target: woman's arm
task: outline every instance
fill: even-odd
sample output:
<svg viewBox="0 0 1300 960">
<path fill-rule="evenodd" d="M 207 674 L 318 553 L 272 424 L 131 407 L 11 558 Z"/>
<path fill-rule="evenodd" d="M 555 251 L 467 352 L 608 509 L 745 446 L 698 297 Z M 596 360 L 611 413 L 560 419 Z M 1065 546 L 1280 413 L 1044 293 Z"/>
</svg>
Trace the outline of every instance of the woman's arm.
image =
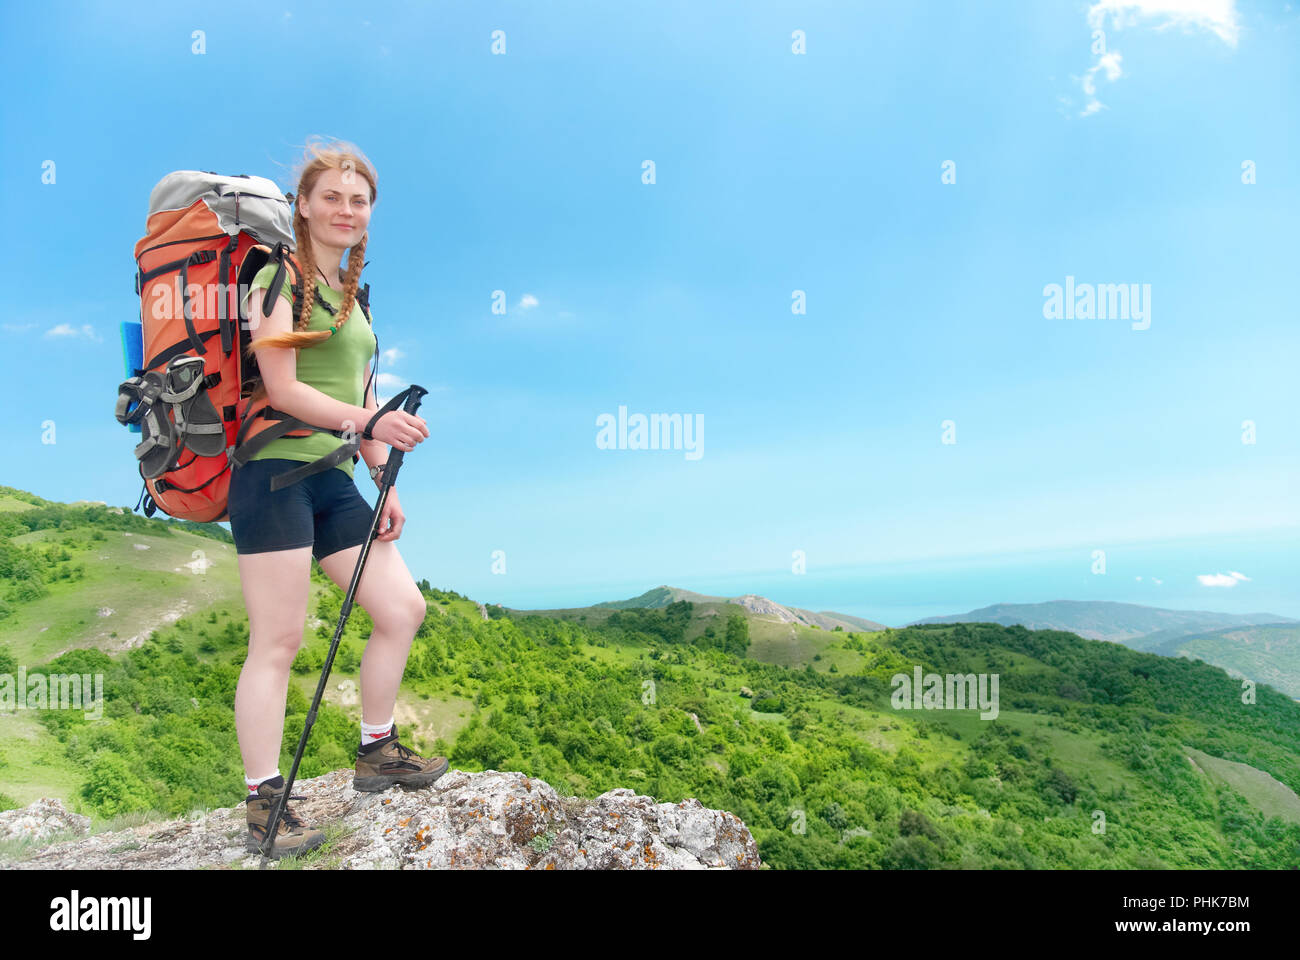
<svg viewBox="0 0 1300 960">
<path fill-rule="evenodd" d="M 369 466 L 376 466 L 385 463 L 388 457 L 389 446 L 380 441 L 362 439 L 360 452 L 364 462 Z M 367 394 L 365 400 L 365 408 L 368 412 L 367 417 L 373 416 L 373 411 L 377 411 L 379 407 L 374 391 L 373 381 L 367 384 Z M 367 374 L 371 362 L 367 360 Z M 380 486 L 379 480 L 376 478 L 376 487 Z"/>
<path fill-rule="evenodd" d="M 315 388 L 298 380 L 296 376 L 296 356 L 293 348 L 261 347 L 254 351 L 271 406 L 311 425 L 330 429 L 362 431 L 374 412 L 335 399 Z M 278 297 L 270 315 L 262 314 L 262 296 L 255 293 L 261 288 L 254 288 L 255 294 L 249 297 L 250 329 L 254 338 L 292 331 L 292 310 L 286 298 Z"/>
</svg>

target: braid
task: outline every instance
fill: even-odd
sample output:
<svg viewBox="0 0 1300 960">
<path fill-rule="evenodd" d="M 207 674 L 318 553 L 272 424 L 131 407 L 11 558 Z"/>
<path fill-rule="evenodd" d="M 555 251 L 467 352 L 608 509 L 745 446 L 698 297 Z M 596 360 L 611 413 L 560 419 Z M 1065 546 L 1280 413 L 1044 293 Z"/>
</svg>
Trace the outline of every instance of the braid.
<svg viewBox="0 0 1300 960">
<path fill-rule="evenodd" d="M 316 284 L 315 280 L 317 269 L 308 226 L 301 213 L 295 211 L 294 229 L 300 255 L 299 259 L 303 270 L 301 281 L 303 294 L 301 308 L 294 324 L 294 331 L 306 331 L 314 308 L 316 297 Z"/>
<path fill-rule="evenodd" d="M 344 280 L 344 289 L 342 302 L 339 312 L 337 325 L 340 330 L 351 314 L 354 308 L 360 275 L 364 262 L 364 257 L 368 235 L 367 230 L 358 242 L 349 250 L 347 271 Z"/>
</svg>

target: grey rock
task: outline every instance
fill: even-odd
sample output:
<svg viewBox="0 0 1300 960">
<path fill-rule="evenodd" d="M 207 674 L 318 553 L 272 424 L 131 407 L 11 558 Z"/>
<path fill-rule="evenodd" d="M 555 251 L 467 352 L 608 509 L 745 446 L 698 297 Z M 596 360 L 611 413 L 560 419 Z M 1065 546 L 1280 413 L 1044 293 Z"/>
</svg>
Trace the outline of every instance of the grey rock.
<svg viewBox="0 0 1300 960">
<path fill-rule="evenodd" d="M 293 793 L 307 799 L 291 801 L 296 814 L 309 825 L 326 831 L 327 846 L 306 856 L 305 869 L 757 869 L 762 866 L 755 841 L 742 821 L 731 813 L 706 808 L 694 797 L 678 803 L 660 802 L 626 788 L 611 789 L 592 800 L 560 796 L 547 782 L 515 772 L 450 770 L 430 787 L 407 792 L 395 787 L 380 793 L 359 793 L 352 788 L 353 770 L 345 768 L 294 784 Z M 246 820 L 242 804 L 183 818 L 55 843 L 0 867 L 12 869 L 146 869 L 257 868 L 261 857 L 245 850 Z M 20 812 L 41 821 L 35 805 Z"/>
<path fill-rule="evenodd" d="M 26 839 L 41 843 L 52 835 L 66 831 L 73 831 L 83 834 L 88 831 L 90 824 L 88 817 L 68 811 L 58 798 L 41 798 L 24 808 L 0 812 L 0 840 L 8 841 Z"/>
</svg>

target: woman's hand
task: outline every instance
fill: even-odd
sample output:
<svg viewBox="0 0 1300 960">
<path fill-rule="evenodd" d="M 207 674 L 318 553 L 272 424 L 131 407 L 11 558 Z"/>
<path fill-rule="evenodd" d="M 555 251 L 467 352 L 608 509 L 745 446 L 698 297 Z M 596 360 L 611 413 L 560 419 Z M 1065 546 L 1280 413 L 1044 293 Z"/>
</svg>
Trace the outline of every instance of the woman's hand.
<svg viewBox="0 0 1300 960">
<path fill-rule="evenodd" d="M 391 410 L 379 419 L 370 433 L 374 438 L 399 450 L 408 452 L 429 435 L 426 421 L 422 418 L 401 410 Z"/>
<path fill-rule="evenodd" d="M 401 508 L 396 489 L 395 487 L 390 487 L 376 534 L 376 540 L 391 541 L 399 537 L 404 523 L 405 515 Z"/>
</svg>

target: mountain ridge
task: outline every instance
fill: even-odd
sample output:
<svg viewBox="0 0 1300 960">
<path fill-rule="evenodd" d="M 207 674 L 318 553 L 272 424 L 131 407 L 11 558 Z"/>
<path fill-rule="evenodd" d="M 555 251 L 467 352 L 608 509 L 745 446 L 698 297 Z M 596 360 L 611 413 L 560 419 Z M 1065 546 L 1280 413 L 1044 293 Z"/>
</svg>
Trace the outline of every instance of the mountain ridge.
<svg viewBox="0 0 1300 960">
<path fill-rule="evenodd" d="M 964 613 L 924 618 L 909 622 L 908 626 L 932 623 L 988 622 L 1009 626 L 1018 624 L 1030 629 L 1050 629 L 1065 630 L 1090 639 L 1125 642 L 1160 631 L 1182 629 L 1187 633 L 1238 626 L 1250 626 L 1265 623 L 1300 623 L 1293 619 L 1270 613 L 1234 614 L 1200 610 L 1180 610 L 1114 601 L 1080 601 L 1063 599 L 1036 603 L 997 603 Z"/>
<path fill-rule="evenodd" d="M 662 584 L 634 597 L 619 601 L 607 601 L 589 605 L 593 608 L 622 610 L 633 609 L 657 609 L 682 600 L 694 603 L 728 603 L 738 605 L 756 614 L 771 614 L 783 622 L 796 622 L 832 631 L 837 627 L 847 631 L 877 631 L 887 629 L 886 625 L 858 617 L 827 611 L 814 611 L 782 604 L 759 595 L 751 593 L 731 597 L 707 595 Z"/>
</svg>

